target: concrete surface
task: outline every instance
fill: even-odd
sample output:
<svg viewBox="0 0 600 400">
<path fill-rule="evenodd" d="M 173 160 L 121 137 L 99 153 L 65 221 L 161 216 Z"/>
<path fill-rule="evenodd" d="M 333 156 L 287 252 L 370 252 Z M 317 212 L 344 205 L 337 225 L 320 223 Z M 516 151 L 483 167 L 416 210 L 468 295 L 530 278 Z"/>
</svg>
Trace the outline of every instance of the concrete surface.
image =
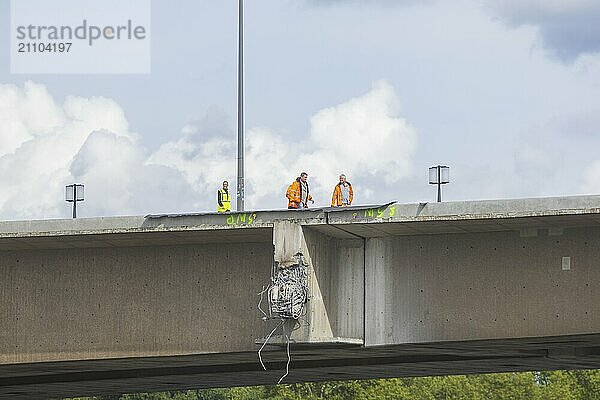
<svg viewBox="0 0 600 400">
<path fill-rule="evenodd" d="M 264 355 L 271 372 L 262 372 L 256 356 L 257 344 L 277 321 L 263 321 L 257 307 L 259 291 L 269 282 L 273 260 L 284 261 L 300 250 L 310 263 L 310 297 L 305 318 L 294 336 L 291 381 L 425 375 L 556 368 L 600 368 L 600 195 L 560 198 L 369 206 L 332 209 L 262 211 L 241 213 L 157 215 L 66 220 L 0 222 L 0 397 L 31 398 L 166 389 L 275 383 L 285 367 L 286 354 L 279 345 L 267 346 Z"/>
<path fill-rule="evenodd" d="M 262 336 L 264 328 L 256 310 L 257 296 L 262 284 L 270 278 L 268 266 L 272 261 L 272 245 L 267 242 L 249 244 L 237 243 L 224 246 L 209 244 L 166 246 L 4 251 L 0 263 L 0 297 L 2 301 L 0 312 L 0 364 L 7 364 L 49 361 L 207 353 L 254 350 L 254 338 Z"/>
<path fill-rule="evenodd" d="M 367 325 L 366 345 L 427 342 L 470 339 L 487 339 L 513 337 L 536 337 L 596 333 L 600 330 L 600 227 L 588 228 L 568 228 L 559 236 L 542 235 L 531 237 L 521 237 L 518 232 L 498 232 L 386 237 L 369 239 L 367 243 L 367 298 Z M 562 270 L 562 257 L 571 257 L 571 270 Z"/>
</svg>

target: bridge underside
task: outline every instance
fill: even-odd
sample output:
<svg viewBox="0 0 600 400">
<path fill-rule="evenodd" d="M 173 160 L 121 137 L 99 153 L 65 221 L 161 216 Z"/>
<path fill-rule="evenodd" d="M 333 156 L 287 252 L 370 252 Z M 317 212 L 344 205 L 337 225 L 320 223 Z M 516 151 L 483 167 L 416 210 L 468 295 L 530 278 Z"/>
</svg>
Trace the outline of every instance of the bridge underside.
<svg viewBox="0 0 600 400">
<path fill-rule="evenodd" d="M 571 336 L 412 344 L 369 347 L 346 345 L 292 345 L 290 371 L 284 383 L 396 377 L 405 377 L 563 369 L 591 369 L 600 366 L 600 334 Z M 284 374 L 287 358 L 285 349 L 273 347 L 263 353 L 267 371 L 263 371 L 254 352 L 161 357 L 152 357 L 20 364 L 0 366 L 0 398 L 24 399 L 159 391 L 273 384 Z"/>
</svg>

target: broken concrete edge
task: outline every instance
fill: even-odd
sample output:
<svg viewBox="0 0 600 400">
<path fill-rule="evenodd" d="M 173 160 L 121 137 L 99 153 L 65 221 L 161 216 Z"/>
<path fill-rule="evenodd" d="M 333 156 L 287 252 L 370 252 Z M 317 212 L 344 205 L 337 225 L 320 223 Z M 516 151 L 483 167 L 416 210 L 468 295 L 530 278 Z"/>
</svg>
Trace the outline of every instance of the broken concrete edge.
<svg viewBox="0 0 600 400">
<path fill-rule="evenodd" d="M 312 339 L 309 341 L 303 341 L 295 339 L 289 339 L 290 345 L 315 346 L 323 345 L 358 346 L 364 346 L 364 340 L 360 338 L 325 337 L 310 338 Z M 274 335 L 267 341 L 267 346 L 272 345 L 272 346 L 283 347 L 287 346 L 287 337 L 280 335 Z M 264 345 L 266 337 L 265 338 L 255 339 L 255 345 Z"/>
<path fill-rule="evenodd" d="M 304 210 L 267 211 L 219 214 L 215 213 L 197 215 L 155 216 L 151 218 L 140 216 L 106 217 L 67 219 L 58 219 L 19 221 L 0 221 L 0 238 L 68 236 L 107 234 L 122 234 L 154 232 L 187 231 L 204 231 L 228 229 L 265 228 L 272 228 L 277 221 L 284 220 L 300 223 L 324 223 L 325 215 L 322 211 Z"/>
<path fill-rule="evenodd" d="M 573 215 L 600 215 L 600 195 L 582 196 L 497 200 L 463 201 L 432 203 L 419 203 L 401 204 L 392 202 L 377 206 L 354 206 L 342 208 L 333 208 L 329 207 L 303 210 L 274 210 L 235 212 L 223 214 L 214 213 L 167 214 L 138 216 L 102 217 L 89 218 L 18 221 L 0 221 L 0 238 L 13 238 L 144 233 L 151 232 L 218 230 L 224 229 L 271 228 L 279 221 L 289 221 L 308 226 L 313 225 L 365 223 L 408 222 L 436 222 L 470 220 L 509 219 Z"/>
<path fill-rule="evenodd" d="M 328 213 L 328 224 L 372 223 L 393 222 L 424 222 L 501 219 L 573 215 L 600 215 L 600 196 L 574 196 L 572 197 L 562 197 L 498 200 L 467 201 L 455 202 L 404 204 L 396 203 L 380 207 L 364 209 L 360 211 L 343 209 Z"/>
<path fill-rule="evenodd" d="M 146 227 L 138 228 L 133 227 L 129 228 L 123 228 L 99 229 L 93 230 L 89 229 L 85 230 L 50 230 L 22 232 L 6 232 L 0 231 L 0 238 L 22 238 L 70 236 L 101 235 L 115 235 L 138 234 L 164 232 L 204 231 L 215 231 L 232 229 L 228 226 L 210 225 L 202 225 L 189 226 L 179 225 L 181 226 L 163 227 L 165 226 L 150 228 Z M 273 227 L 273 223 L 258 223 L 251 226 L 239 226 L 235 229 L 246 229 L 269 228 Z"/>
</svg>

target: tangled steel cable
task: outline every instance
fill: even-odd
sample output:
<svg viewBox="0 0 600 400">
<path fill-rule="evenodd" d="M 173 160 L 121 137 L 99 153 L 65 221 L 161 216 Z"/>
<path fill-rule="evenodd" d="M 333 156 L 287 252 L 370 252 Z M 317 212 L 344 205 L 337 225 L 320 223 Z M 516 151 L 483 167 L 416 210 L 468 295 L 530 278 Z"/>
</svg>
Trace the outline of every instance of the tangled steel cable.
<svg viewBox="0 0 600 400">
<path fill-rule="evenodd" d="M 290 340 L 289 332 L 285 332 L 285 322 L 291 320 L 297 323 L 299 318 L 303 315 L 305 305 L 308 300 L 309 287 L 308 286 L 308 266 L 306 261 L 301 253 L 297 253 L 293 257 L 294 262 L 286 266 L 282 266 L 277 263 L 275 263 L 271 272 L 271 283 L 260 292 L 260 300 L 258 304 L 258 308 L 264 315 L 263 320 L 274 319 L 281 319 L 280 323 L 272 329 L 265 339 L 261 347 L 258 351 L 258 356 L 263 369 L 266 370 L 261 353 L 269 340 L 277 329 L 281 327 L 283 329 L 282 336 L 285 336 L 288 360 L 286 366 L 286 373 L 280 378 L 279 383 L 289 374 L 289 366 L 291 359 L 289 350 Z M 266 314 L 262 307 L 263 298 L 265 293 L 268 293 L 268 307 L 269 315 Z"/>
</svg>

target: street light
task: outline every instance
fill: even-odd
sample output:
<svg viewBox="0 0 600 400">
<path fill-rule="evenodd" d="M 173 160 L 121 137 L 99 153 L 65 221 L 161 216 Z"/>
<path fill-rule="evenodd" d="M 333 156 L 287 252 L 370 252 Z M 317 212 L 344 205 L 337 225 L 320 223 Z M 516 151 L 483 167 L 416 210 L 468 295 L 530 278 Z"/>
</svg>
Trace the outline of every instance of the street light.
<svg viewBox="0 0 600 400">
<path fill-rule="evenodd" d="M 429 168 L 429 184 L 436 184 L 438 187 L 437 198 L 437 202 L 441 202 L 441 185 L 449 183 L 449 166 L 438 165 L 437 166 L 433 166 Z"/>
<path fill-rule="evenodd" d="M 66 202 L 73 202 L 73 218 L 76 218 L 76 203 L 84 200 L 84 184 L 72 184 L 70 185 L 66 185 Z"/>
<path fill-rule="evenodd" d="M 239 212 L 244 211 L 244 126 L 244 65 L 243 42 L 244 37 L 243 16 L 244 7 L 243 0 L 238 0 L 238 117 L 237 160 L 237 211 Z"/>
</svg>

